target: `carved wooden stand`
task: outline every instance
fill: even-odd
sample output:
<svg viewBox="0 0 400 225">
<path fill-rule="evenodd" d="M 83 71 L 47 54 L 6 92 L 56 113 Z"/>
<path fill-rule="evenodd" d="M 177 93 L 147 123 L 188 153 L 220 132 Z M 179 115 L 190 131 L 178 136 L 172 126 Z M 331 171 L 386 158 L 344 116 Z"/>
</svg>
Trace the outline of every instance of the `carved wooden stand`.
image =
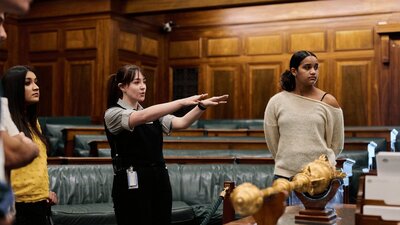
<svg viewBox="0 0 400 225">
<path fill-rule="evenodd" d="M 333 209 L 326 208 L 326 204 L 334 197 L 337 191 L 341 184 L 341 181 L 338 179 L 333 179 L 330 184 L 329 190 L 321 196 L 317 198 L 312 198 L 307 196 L 303 193 L 295 192 L 296 196 L 300 199 L 306 209 L 300 211 L 299 214 L 295 216 L 295 222 L 305 224 L 332 224 L 336 223 L 336 218 L 337 218 L 335 210 Z"/>
</svg>

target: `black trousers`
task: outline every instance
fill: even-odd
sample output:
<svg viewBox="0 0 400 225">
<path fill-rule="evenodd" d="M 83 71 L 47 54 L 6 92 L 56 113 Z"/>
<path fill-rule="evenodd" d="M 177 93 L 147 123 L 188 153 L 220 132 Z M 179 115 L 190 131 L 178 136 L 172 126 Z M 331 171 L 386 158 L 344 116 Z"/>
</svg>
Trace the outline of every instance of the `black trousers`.
<svg viewBox="0 0 400 225">
<path fill-rule="evenodd" d="M 22 203 L 18 202 L 15 204 L 16 212 L 16 216 L 15 220 L 14 225 L 51 225 L 51 212 L 50 207 L 45 199 L 43 201 L 31 203 Z"/>
<path fill-rule="evenodd" d="M 169 225 L 171 222 L 172 198 L 172 192 L 168 172 L 164 165 L 161 167 L 155 167 L 135 168 L 138 178 L 138 189 L 128 189 L 127 176 L 125 171 L 121 171 L 114 176 L 113 189 L 112 193 L 116 218 L 118 225 Z"/>
</svg>

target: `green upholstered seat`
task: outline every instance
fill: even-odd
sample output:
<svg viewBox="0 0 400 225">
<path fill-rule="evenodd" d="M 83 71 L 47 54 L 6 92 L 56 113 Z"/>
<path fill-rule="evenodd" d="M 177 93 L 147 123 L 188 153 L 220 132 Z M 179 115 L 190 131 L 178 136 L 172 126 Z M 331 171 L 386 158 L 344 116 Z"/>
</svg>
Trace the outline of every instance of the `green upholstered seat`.
<svg viewBox="0 0 400 225">
<path fill-rule="evenodd" d="M 74 147 L 75 145 L 74 151 L 74 155 L 77 156 L 89 156 L 89 152 L 90 148 L 89 143 L 90 141 L 99 140 L 103 140 L 107 141 L 107 139 L 106 135 L 75 135 L 74 142 Z"/>
<path fill-rule="evenodd" d="M 52 206 L 52 217 L 55 225 L 82 225 L 86 224 L 88 225 L 92 224 L 101 225 L 115 225 L 116 223 L 114 211 L 113 207 L 113 203 L 102 203 L 82 204 L 78 204 L 58 205 Z"/>
<path fill-rule="evenodd" d="M 209 207 L 219 195 L 223 188 L 223 182 L 229 180 L 234 181 L 238 184 L 245 182 L 250 182 L 261 188 L 263 188 L 271 185 L 273 177 L 273 165 L 217 164 L 169 164 L 167 165 L 170 176 L 173 198 L 173 203 L 172 218 L 173 224 L 180 225 L 198 224 L 206 217 L 206 211 Z M 52 207 L 54 224 L 64 225 L 94 225 L 115 224 L 111 194 L 113 176 L 112 165 L 50 165 L 48 170 L 51 190 L 57 193 L 59 197 L 59 205 Z M 216 214 L 212 218 L 209 224 L 221 224 L 222 216 L 222 211 L 220 207 Z"/>
</svg>

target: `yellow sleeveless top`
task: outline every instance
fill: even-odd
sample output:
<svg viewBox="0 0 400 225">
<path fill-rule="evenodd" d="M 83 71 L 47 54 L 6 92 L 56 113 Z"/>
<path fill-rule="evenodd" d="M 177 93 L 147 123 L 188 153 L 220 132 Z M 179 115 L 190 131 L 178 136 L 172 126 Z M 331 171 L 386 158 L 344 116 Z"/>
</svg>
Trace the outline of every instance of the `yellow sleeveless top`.
<svg viewBox="0 0 400 225">
<path fill-rule="evenodd" d="M 29 164 L 24 167 L 19 168 L 11 171 L 11 182 L 13 190 L 15 194 L 15 198 L 16 202 L 37 202 L 42 200 L 46 200 L 49 196 L 49 182 L 47 166 L 47 158 L 46 145 L 42 142 L 38 136 L 34 135 L 32 138 L 33 142 L 37 144 L 39 149 L 39 156 L 36 158 Z"/>
</svg>

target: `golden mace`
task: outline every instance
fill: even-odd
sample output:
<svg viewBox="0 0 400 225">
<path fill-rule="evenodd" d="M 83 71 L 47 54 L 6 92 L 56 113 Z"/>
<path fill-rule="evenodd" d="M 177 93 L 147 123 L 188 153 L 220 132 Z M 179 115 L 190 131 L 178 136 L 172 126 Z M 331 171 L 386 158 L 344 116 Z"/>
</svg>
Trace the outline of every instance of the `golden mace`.
<svg viewBox="0 0 400 225">
<path fill-rule="evenodd" d="M 306 192 L 312 196 L 322 193 L 327 190 L 331 181 L 335 178 L 343 178 L 347 175 L 337 170 L 331 166 L 325 154 L 319 157 L 319 158 L 305 166 L 300 173 L 296 174 L 291 181 L 281 178 L 278 179 L 273 182 L 272 186 L 261 190 L 251 183 L 244 183 L 235 188 L 231 195 L 232 204 L 236 212 L 244 216 L 254 214 L 260 210 L 266 197 L 285 191 L 289 192 L 294 190 L 302 193 Z"/>
</svg>

